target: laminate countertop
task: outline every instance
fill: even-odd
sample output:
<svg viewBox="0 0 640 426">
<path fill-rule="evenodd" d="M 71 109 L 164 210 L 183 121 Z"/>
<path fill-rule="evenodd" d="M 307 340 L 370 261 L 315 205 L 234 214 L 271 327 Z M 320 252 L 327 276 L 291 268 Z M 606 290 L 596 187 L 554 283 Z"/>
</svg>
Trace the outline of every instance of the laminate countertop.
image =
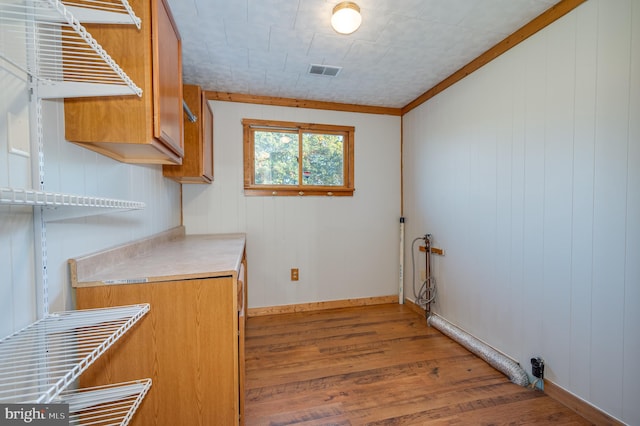
<svg viewBox="0 0 640 426">
<path fill-rule="evenodd" d="M 218 234 L 184 235 L 184 228 L 178 227 L 151 238 L 141 240 L 89 255 L 69 260 L 72 287 L 82 287 L 155 282 L 226 276 L 239 277 L 245 246 L 245 234 Z"/>
</svg>

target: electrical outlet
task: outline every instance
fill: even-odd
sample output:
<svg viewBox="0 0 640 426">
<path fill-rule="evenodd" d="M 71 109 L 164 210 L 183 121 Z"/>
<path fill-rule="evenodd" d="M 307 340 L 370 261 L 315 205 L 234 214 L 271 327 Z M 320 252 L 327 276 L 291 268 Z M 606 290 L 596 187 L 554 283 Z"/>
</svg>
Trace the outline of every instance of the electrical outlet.
<svg viewBox="0 0 640 426">
<path fill-rule="evenodd" d="M 292 268 L 291 271 L 291 281 L 298 281 L 299 279 L 299 272 L 298 268 Z"/>
<path fill-rule="evenodd" d="M 424 270 L 420 270 L 420 281 L 422 282 L 426 281 L 427 277 L 426 276 L 426 270 L 422 269 Z"/>
</svg>

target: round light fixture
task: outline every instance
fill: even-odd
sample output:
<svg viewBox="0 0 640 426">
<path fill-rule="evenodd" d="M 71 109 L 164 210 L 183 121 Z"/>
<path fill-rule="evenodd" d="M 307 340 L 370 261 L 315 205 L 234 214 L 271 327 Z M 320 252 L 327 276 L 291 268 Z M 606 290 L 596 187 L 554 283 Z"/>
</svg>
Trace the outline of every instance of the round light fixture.
<svg viewBox="0 0 640 426">
<path fill-rule="evenodd" d="M 333 8 L 331 24 L 335 31 L 341 34 L 350 34 L 356 31 L 359 27 L 361 25 L 362 19 L 359 6 L 355 3 L 346 1 L 338 4 Z"/>
</svg>

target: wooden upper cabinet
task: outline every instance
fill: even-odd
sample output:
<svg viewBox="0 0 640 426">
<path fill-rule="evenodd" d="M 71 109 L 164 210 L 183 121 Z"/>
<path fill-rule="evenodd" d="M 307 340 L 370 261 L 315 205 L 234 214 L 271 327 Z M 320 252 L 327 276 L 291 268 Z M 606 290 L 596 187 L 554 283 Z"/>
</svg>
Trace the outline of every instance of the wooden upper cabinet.
<svg viewBox="0 0 640 426">
<path fill-rule="evenodd" d="M 129 2 L 143 22 L 140 30 L 132 26 L 119 26 L 98 24 L 84 25 L 90 33 L 143 91 L 142 97 L 126 96 L 93 97 L 65 99 L 65 135 L 67 140 L 76 143 L 122 162 L 133 163 L 181 164 L 184 153 L 182 111 L 182 80 L 181 39 L 167 3 L 163 0 L 130 0 Z"/>
<path fill-rule="evenodd" d="M 175 180 L 181 183 L 211 183 L 213 179 L 213 114 L 204 93 L 198 85 L 184 85 L 183 90 L 184 101 L 192 112 L 197 118 L 196 122 L 191 122 L 184 114 L 184 156 L 182 165 L 163 165 L 163 172 L 164 176 Z"/>
<path fill-rule="evenodd" d="M 164 142 L 177 152 L 183 152 L 182 101 L 183 97 L 182 90 L 182 78 L 181 47 L 179 34 L 165 0 L 156 0 L 151 4 L 156 8 L 157 24 L 152 27 L 152 40 L 157 41 L 153 43 L 153 58 L 154 70 L 153 74 L 154 100 L 154 136 Z"/>
</svg>

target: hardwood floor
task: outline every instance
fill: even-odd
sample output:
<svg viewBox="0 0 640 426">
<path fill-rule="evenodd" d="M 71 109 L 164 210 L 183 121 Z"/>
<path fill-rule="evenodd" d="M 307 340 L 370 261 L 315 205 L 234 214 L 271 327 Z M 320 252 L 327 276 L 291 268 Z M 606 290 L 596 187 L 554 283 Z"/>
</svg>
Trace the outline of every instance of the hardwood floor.
<svg viewBox="0 0 640 426">
<path fill-rule="evenodd" d="M 248 318 L 246 334 L 246 388 L 245 425 L 397 425 L 420 424 L 436 425 L 505 424 L 515 425 L 530 424 L 579 425 L 590 424 L 569 409 L 539 392 L 510 383 L 506 377 L 436 330 L 427 326 L 425 319 L 401 304 L 384 305 Z"/>
</svg>

